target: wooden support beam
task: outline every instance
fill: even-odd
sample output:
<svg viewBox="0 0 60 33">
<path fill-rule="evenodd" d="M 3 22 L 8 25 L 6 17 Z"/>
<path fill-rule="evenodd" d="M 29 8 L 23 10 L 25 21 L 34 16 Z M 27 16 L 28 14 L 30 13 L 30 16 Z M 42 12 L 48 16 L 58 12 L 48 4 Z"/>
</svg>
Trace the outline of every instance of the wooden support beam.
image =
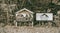
<svg viewBox="0 0 60 33">
<path fill-rule="evenodd" d="M 16 28 L 17 26 L 17 21 L 16 23 Z"/>
<path fill-rule="evenodd" d="M 32 28 L 33 26 L 33 20 L 32 22 Z"/>
<path fill-rule="evenodd" d="M 14 22 L 14 23 L 17 28 L 17 23 L 15 19 Z"/>
</svg>

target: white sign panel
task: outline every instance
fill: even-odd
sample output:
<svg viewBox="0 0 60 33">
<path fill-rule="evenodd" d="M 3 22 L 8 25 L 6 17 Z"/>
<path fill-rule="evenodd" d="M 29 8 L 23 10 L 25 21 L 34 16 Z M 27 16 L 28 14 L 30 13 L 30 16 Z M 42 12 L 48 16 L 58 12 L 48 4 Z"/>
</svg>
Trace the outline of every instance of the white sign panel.
<svg viewBox="0 0 60 33">
<path fill-rule="evenodd" d="M 53 13 L 36 13 L 36 20 L 39 21 L 52 21 L 53 19 Z"/>
</svg>

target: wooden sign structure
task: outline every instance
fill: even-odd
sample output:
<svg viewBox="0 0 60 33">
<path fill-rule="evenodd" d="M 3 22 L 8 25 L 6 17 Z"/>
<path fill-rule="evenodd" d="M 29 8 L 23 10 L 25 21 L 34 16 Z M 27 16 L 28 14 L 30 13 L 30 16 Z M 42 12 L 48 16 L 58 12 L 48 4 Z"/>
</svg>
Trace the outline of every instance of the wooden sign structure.
<svg viewBox="0 0 60 33">
<path fill-rule="evenodd" d="M 53 13 L 36 13 L 36 21 L 53 21 Z"/>
<path fill-rule="evenodd" d="M 50 21 L 53 21 L 53 13 L 36 13 L 36 21 L 38 21 L 39 22 L 39 26 L 40 25 L 40 21 L 42 26 L 46 25 L 46 23 L 48 23 L 47 26 L 49 23 L 49 26 L 53 25 L 51 24 L 52 22 Z"/>
<path fill-rule="evenodd" d="M 15 13 L 16 17 L 16 24 L 17 26 L 17 21 L 20 22 L 32 22 L 32 27 L 33 25 L 33 14 L 35 14 L 31 11 L 25 8 L 24 8 L 20 10 Z"/>
</svg>

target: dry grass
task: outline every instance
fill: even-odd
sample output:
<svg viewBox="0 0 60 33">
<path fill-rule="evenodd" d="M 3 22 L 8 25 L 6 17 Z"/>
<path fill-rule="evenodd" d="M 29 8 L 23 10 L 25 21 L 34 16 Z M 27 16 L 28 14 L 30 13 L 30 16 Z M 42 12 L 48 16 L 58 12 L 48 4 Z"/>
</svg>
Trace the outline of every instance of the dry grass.
<svg viewBox="0 0 60 33">
<path fill-rule="evenodd" d="M 24 26 L 20 27 L 10 26 L 5 26 L 5 27 L 0 29 L 0 33 L 59 33 L 60 29 L 60 28 L 52 27 L 48 27 L 50 28 L 46 27 L 30 27 L 32 26 L 28 27 Z"/>
</svg>

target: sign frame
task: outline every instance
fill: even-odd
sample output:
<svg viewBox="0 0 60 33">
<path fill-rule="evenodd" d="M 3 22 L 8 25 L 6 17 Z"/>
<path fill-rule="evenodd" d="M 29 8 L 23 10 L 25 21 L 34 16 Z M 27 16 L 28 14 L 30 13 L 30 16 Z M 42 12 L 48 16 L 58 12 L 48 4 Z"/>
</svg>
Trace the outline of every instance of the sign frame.
<svg viewBox="0 0 60 33">
<path fill-rule="evenodd" d="M 53 21 L 54 20 L 53 17 L 53 13 L 36 13 L 36 21 Z M 52 14 L 52 18 L 51 16 L 52 20 L 37 20 L 37 14 Z"/>
</svg>

